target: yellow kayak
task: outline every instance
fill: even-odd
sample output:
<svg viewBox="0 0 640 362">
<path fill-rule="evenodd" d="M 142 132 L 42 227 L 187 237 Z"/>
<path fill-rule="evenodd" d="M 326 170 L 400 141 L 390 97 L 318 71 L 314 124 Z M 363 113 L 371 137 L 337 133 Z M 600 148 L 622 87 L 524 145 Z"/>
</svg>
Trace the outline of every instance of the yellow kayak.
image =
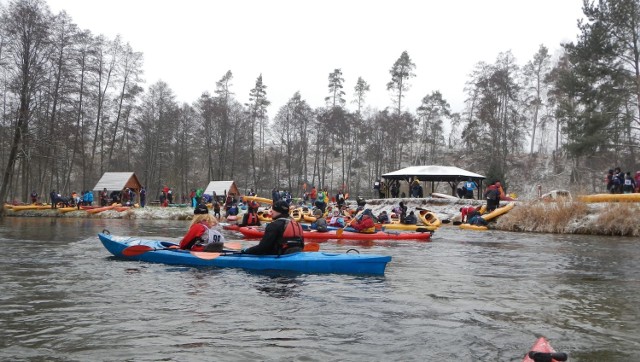
<svg viewBox="0 0 640 362">
<path fill-rule="evenodd" d="M 57 212 L 64 213 L 73 211 L 77 211 L 82 210 L 75 207 L 61 207 L 56 209 L 59 211 Z"/>
<path fill-rule="evenodd" d="M 301 222 L 299 221 L 303 220 L 303 214 L 301 209 L 297 208 L 298 209 L 293 209 L 290 214 L 291 218 L 298 222 Z"/>
<path fill-rule="evenodd" d="M 35 210 L 41 209 L 39 208 L 42 206 L 37 205 L 14 205 L 12 208 L 13 211 Z M 45 208 L 51 208 L 51 206 L 49 206 Z"/>
<path fill-rule="evenodd" d="M 488 221 L 496 217 L 506 213 L 512 209 L 515 205 L 515 203 L 510 203 L 502 207 L 498 208 L 497 208 L 491 212 L 483 215 L 481 216 L 484 220 Z"/>
<path fill-rule="evenodd" d="M 580 201 L 589 203 L 608 202 L 640 202 L 640 193 L 633 193 L 629 194 L 602 194 L 584 195 L 580 195 L 576 198 Z"/>
<path fill-rule="evenodd" d="M 260 203 L 271 204 L 273 203 L 273 200 L 271 199 L 255 196 L 242 196 L 242 199 L 244 202 L 249 201 L 255 201 Z"/>
<path fill-rule="evenodd" d="M 460 229 L 475 230 L 480 231 L 484 231 L 488 230 L 488 227 L 486 226 L 477 225 L 465 224 L 460 224 L 459 227 Z"/>
<path fill-rule="evenodd" d="M 436 216 L 436 214 L 428 210 L 419 210 L 419 212 L 418 216 L 421 222 L 426 226 L 432 226 L 437 228 L 438 227 L 442 224 L 441 220 Z"/>
<path fill-rule="evenodd" d="M 389 224 L 382 224 L 381 227 L 382 230 L 395 230 L 416 231 L 418 230 L 423 231 L 432 231 L 437 229 L 437 226 L 429 225 L 423 225 L 405 224 L 401 224 L 391 223 Z"/>
<path fill-rule="evenodd" d="M 262 210 L 257 211 L 258 219 L 262 222 L 271 222 L 272 220 L 270 213 Z"/>
</svg>

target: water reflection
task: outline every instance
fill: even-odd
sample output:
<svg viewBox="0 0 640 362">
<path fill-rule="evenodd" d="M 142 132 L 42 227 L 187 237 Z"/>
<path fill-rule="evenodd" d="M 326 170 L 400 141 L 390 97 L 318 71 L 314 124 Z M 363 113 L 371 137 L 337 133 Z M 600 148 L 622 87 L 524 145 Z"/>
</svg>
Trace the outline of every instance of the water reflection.
<svg viewBox="0 0 640 362">
<path fill-rule="evenodd" d="M 265 276 L 256 280 L 253 285 L 255 289 L 270 297 L 278 299 L 285 299 L 295 297 L 300 295 L 298 288 L 304 284 L 302 278 L 298 278 L 293 274 L 290 276 L 283 276 L 282 273 L 270 275 L 267 275 L 270 273 L 261 273 Z"/>
<path fill-rule="evenodd" d="M 360 244 L 327 242 L 320 245 L 325 251 L 342 253 L 351 248 L 394 257 L 384 276 L 318 275 L 261 273 L 230 269 L 180 267 L 113 259 L 95 236 L 106 227 L 112 234 L 177 239 L 187 230 L 188 221 L 82 219 L 10 218 L 0 221 L 0 239 L 4 247 L 0 263 L 0 324 L 4 333 L 0 343 L 0 360 L 104 360 L 106 355 L 111 360 L 391 360 L 414 361 L 439 360 L 520 360 L 538 335 L 548 336 L 556 349 L 569 352 L 573 360 L 588 361 L 604 360 L 629 361 L 640 358 L 640 299 L 637 266 L 640 261 L 640 246 L 635 239 L 541 235 L 497 232 L 479 233 L 444 228 L 436 233 L 432 243 L 405 241 Z"/>
</svg>

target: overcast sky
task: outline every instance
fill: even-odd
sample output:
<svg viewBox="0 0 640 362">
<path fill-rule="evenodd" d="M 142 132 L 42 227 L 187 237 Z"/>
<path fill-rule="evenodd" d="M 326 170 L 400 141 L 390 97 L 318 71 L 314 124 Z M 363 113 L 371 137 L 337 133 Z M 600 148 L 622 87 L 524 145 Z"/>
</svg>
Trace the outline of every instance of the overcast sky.
<svg viewBox="0 0 640 362">
<path fill-rule="evenodd" d="M 205 91 L 214 92 L 216 82 L 230 69 L 233 74 L 232 89 L 239 101 L 245 103 L 257 77 L 262 73 L 271 105 L 269 112 L 271 119 L 297 90 L 312 107 L 322 106 L 328 93 L 328 75 L 338 67 L 344 75 L 347 103 L 352 101 L 355 82 L 359 76 L 371 85 L 366 104 L 379 109 L 393 105 L 385 84 L 390 81 L 389 70 L 405 49 L 416 66 L 416 77 L 410 81 L 411 87 L 403 103 L 413 113 L 423 97 L 436 90 L 440 90 L 455 112 L 463 110 L 464 86 L 475 64 L 481 61 L 493 63 L 499 53 L 511 50 L 520 66 L 530 60 L 542 43 L 557 54 L 561 42 L 576 41 L 577 19 L 582 17 L 582 0 L 505 0 L 409 1 L 405 0 L 385 1 L 326 0 L 320 1 L 288 0 L 185 0 L 179 1 L 157 0 L 47 0 L 54 14 L 64 9 L 81 28 L 113 38 L 118 34 L 136 50 L 144 54 L 144 76 L 147 86 L 161 80 L 167 82 L 180 102 L 192 103 Z"/>
</svg>

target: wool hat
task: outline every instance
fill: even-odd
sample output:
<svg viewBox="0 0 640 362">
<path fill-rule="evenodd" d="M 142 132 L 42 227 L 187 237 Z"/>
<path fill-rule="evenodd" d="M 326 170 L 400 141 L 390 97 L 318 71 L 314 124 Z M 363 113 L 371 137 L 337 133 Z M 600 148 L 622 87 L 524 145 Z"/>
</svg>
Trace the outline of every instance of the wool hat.
<svg viewBox="0 0 640 362">
<path fill-rule="evenodd" d="M 275 202 L 272 207 L 272 210 L 282 213 L 287 214 L 289 213 L 289 206 L 286 202 L 282 200 L 279 200 Z"/>
<path fill-rule="evenodd" d="M 201 214 L 208 214 L 209 212 L 209 211 L 206 205 L 202 204 L 198 204 L 194 210 L 194 215 Z"/>
</svg>

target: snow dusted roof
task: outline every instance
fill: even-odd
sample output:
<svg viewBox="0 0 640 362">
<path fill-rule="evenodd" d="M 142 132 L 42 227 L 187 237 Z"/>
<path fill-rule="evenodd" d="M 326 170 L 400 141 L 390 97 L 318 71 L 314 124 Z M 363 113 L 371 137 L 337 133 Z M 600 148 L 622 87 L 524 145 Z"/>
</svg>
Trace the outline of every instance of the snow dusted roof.
<svg viewBox="0 0 640 362">
<path fill-rule="evenodd" d="M 105 172 L 102 177 L 94 187 L 93 191 L 101 191 L 105 188 L 109 191 L 120 191 L 126 188 L 130 188 L 138 191 L 142 187 L 134 172 Z"/>
<path fill-rule="evenodd" d="M 237 187 L 233 181 L 211 181 L 207 187 L 204 192 L 204 194 L 211 195 L 215 192 L 216 196 L 222 196 L 228 193 L 239 195 L 239 191 Z"/>
<path fill-rule="evenodd" d="M 382 175 L 383 178 L 390 179 L 394 179 L 407 180 L 416 177 L 421 181 L 461 181 L 466 180 L 470 177 L 473 179 L 482 180 L 486 178 L 485 176 L 452 166 L 445 166 L 431 165 L 429 166 L 412 166 L 388 173 Z"/>
</svg>

